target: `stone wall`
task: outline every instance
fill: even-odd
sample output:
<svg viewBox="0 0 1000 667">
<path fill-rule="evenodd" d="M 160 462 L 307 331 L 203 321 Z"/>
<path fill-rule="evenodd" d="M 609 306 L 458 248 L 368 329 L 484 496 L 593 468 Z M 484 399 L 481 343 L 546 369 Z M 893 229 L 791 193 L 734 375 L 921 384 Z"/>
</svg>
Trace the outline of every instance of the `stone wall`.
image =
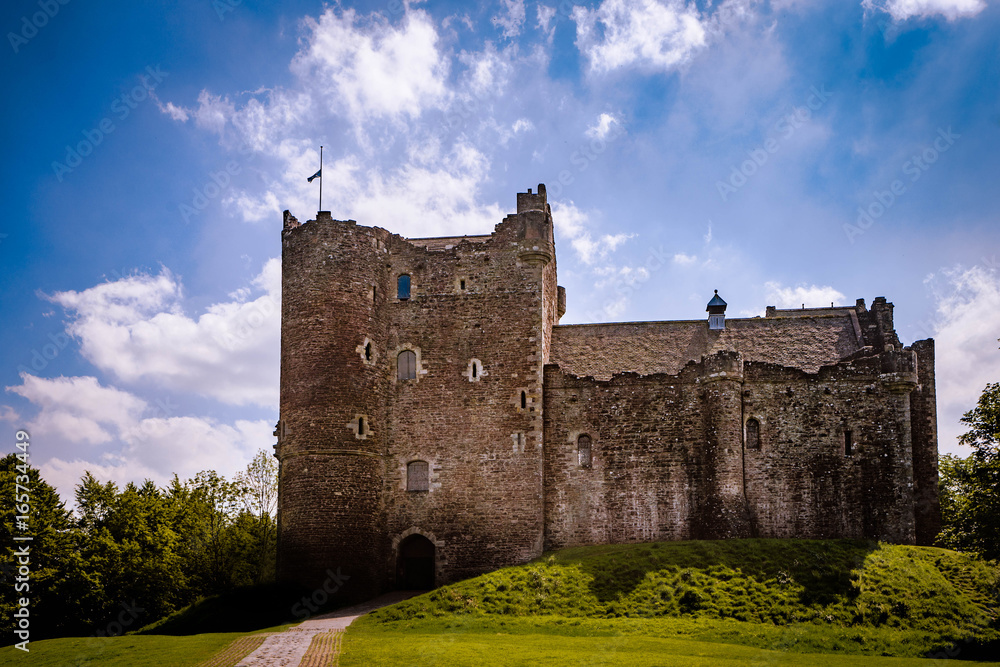
<svg viewBox="0 0 1000 667">
<path fill-rule="evenodd" d="M 688 365 L 677 375 L 623 373 L 604 380 L 569 375 L 553 364 L 546 367 L 546 549 L 575 545 L 674 539 L 744 537 L 866 537 L 913 544 L 915 538 L 912 458 L 909 443 L 909 397 L 883 382 L 884 354 L 822 368 L 817 375 L 758 361 L 744 364 L 737 353 L 719 353 Z M 577 445 L 580 434 L 591 436 L 592 462 L 589 468 L 579 463 Z M 759 423 L 759 448 L 747 447 L 744 427 L 751 418 Z M 851 452 L 846 451 L 845 431 L 851 431 Z"/>
</svg>

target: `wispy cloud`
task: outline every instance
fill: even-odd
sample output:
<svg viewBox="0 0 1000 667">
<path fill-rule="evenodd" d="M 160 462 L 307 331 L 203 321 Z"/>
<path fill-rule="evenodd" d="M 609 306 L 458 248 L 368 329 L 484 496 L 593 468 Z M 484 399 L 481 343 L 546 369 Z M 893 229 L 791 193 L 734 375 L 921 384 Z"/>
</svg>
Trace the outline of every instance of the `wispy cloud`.
<svg viewBox="0 0 1000 667">
<path fill-rule="evenodd" d="M 786 287 L 777 282 L 765 282 L 766 297 L 768 304 L 781 308 L 818 307 L 828 307 L 832 304 L 839 305 L 844 304 L 846 296 L 831 286 L 803 285 L 792 287 Z"/>
<path fill-rule="evenodd" d="M 936 16 L 942 16 L 948 20 L 953 21 L 959 18 L 973 16 L 985 9 L 987 3 L 983 0 L 863 0 L 862 5 L 868 11 L 880 11 L 890 14 L 896 21 L 904 21 L 910 18 L 928 18 Z"/>
</svg>

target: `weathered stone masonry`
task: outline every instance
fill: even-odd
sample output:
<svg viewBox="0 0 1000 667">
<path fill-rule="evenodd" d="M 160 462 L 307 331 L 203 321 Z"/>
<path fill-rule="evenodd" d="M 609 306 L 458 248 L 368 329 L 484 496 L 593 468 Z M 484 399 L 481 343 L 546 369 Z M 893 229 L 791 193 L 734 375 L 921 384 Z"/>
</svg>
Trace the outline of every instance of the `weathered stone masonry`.
<svg viewBox="0 0 1000 667">
<path fill-rule="evenodd" d="M 279 575 L 314 587 L 338 569 L 350 577 L 342 590 L 347 598 L 365 598 L 387 588 L 439 584 L 537 557 L 543 550 L 573 545 L 672 539 L 744 537 L 871 537 L 906 543 L 929 543 L 938 530 L 937 455 L 933 340 L 902 347 L 893 328 L 892 305 L 879 296 L 872 305 L 795 310 L 768 309 L 765 318 L 727 319 L 720 330 L 704 320 L 559 326 L 567 295 L 557 284 L 552 218 L 543 187 L 517 195 L 517 213 L 506 217 L 491 235 L 413 240 L 321 213 L 306 225 L 284 213 L 281 396 L 276 451 L 279 462 Z"/>
</svg>

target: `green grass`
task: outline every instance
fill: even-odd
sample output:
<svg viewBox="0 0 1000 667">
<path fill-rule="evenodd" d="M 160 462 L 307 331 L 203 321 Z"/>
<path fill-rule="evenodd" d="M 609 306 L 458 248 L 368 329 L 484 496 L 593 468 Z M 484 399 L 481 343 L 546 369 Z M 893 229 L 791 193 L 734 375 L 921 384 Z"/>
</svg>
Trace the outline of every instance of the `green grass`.
<svg viewBox="0 0 1000 667">
<path fill-rule="evenodd" d="M 558 645 L 589 641 L 579 630 L 623 638 L 624 645 L 651 640 L 721 643 L 769 650 L 779 647 L 784 652 L 913 657 L 933 654 L 957 645 L 965 658 L 1000 654 L 996 568 L 962 554 L 940 549 L 844 540 L 727 540 L 588 547 L 562 550 L 524 566 L 504 569 L 446 587 L 374 613 L 353 625 L 347 634 L 345 660 L 378 651 L 386 639 L 411 634 L 419 645 L 420 637 L 445 636 L 457 651 L 466 644 L 491 645 L 498 632 L 508 633 L 511 623 L 524 630 L 525 647 L 532 644 L 530 637 L 554 634 Z M 579 623 L 569 635 L 567 622 Z"/>
<path fill-rule="evenodd" d="M 927 665 L 927 659 L 855 655 L 825 645 L 819 650 L 808 642 L 808 633 L 797 627 L 774 628 L 744 627 L 676 623 L 667 620 L 619 619 L 569 619 L 541 616 L 500 621 L 494 618 L 439 618 L 382 625 L 361 618 L 349 627 L 340 667 L 368 667 L 372 665 L 418 665 L 422 667 L 465 665 L 515 666 L 544 664 L 553 667 L 587 665 L 673 666 L 764 665 L 865 667 Z M 726 643 L 727 631 L 739 639 L 756 638 L 758 646 Z M 890 635 L 879 637 L 877 632 L 872 637 L 889 647 L 900 638 Z M 845 636 L 844 643 L 856 640 Z M 724 634 L 713 635 L 713 629 Z"/>
<path fill-rule="evenodd" d="M 129 635 L 109 638 L 67 638 L 30 642 L 28 654 L 9 646 L 0 649 L 0 665 L 23 665 L 27 667 L 140 667 L 151 666 L 160 667 L 189 666 L 196 665 L 207 660 L 244 633 L 195 634 L 186 637 Z"/>
<path fill-rule="evenodd" d="M 343 667 L 378 665 L 826 665 L 863 666 L 929 664 L 918 656 L 988 659 L 1000 655 L 998 568 L 948 550 L 843 540 L 730 540 L 603 546 L 562 550 L 523 566 L 507 568 L 439 589 L 367 615 L 349 626 L 340 663 Z M 0 649 L 0 664 L 102 666 L 112 667 L 198 665 L 250 631 L 281 630 L 302 591 L 262 586 L 206 599 L 133 635 L 110 638 L 69 638 L 32 642 L 30 655 L 9 647 Z"/>
</svg>

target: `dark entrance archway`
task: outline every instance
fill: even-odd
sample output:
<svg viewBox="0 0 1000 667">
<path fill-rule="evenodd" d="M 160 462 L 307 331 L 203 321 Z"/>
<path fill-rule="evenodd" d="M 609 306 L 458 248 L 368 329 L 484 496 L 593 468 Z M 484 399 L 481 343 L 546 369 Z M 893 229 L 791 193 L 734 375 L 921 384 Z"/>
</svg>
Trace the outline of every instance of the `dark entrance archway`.
<svg viewBox="0 0 1000 667">
<path fill-rule="evenodd" d="M 427 538 L 418 534 L 414 534 L 403 540 L 399 545 L 396 580 L 398 589 L 407 590 L 428 590 L 435 587 L 435 545 Z"/>
</svg>

